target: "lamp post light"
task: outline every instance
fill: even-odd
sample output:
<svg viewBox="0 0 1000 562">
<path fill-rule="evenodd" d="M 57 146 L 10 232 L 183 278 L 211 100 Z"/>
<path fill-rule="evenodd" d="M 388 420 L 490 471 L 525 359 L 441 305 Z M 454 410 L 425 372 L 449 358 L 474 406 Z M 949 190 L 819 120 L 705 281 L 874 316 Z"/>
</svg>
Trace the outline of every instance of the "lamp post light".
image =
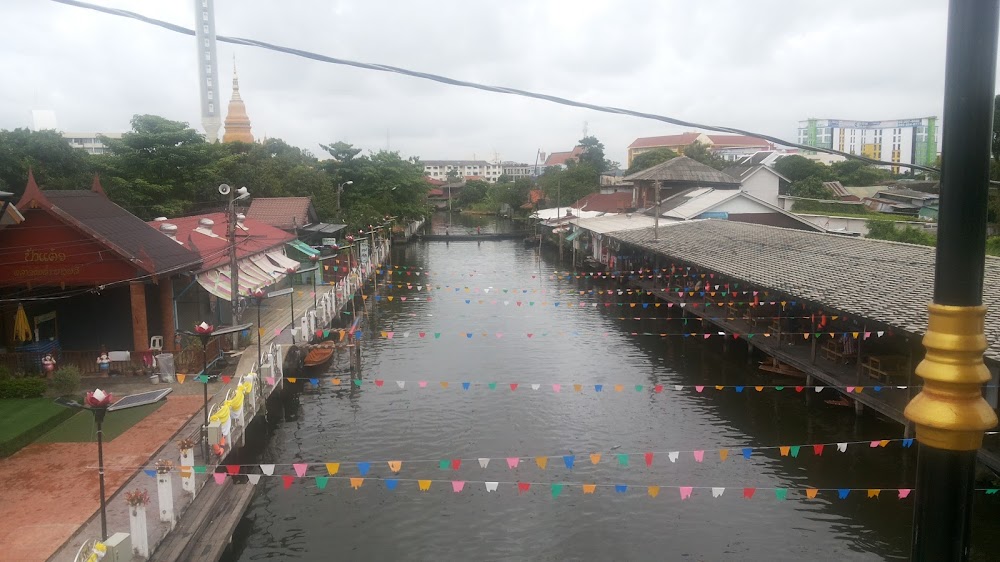
<svg viewBox="0 0 1000 562">
<path fill-rule="evenodd" d="M 345 186 L 349 185 L 353 185 L 354 181 L 346 181 L 338 185 L 337 192 L 337 197 L 336 202 L 338 212 L 341 208 L 341 195 Z"/>
<path fill-rule="evenodd" d="M 244 324 L 217 328 L 205 322 L 195 326 L 195 331 L 182 331 L 183 334 L 198 337 L 202 343 L 203 353 L 203 369 L 201 375 L 201 381 L 203 385 L 203 407 L 204 411 L 203 424 L 201 431 L 201 436 L 203 448 L 204 462 L 208 464 L 209 456 L 208 433 L 209 416 L 208 397 L 208 374 L 207 347 L 212 337 L 237 333 L 249 328 L 252 324 Z"/>
<path fill-rule="evenodd" d="M 128 400 L 123 399 L 113 404 L 113 395 L 100 389 L 87 392 L 83 405 L 76 401 L 64 398 L 59 398 L 54 401 L 58 404 L 65 407 L 89 411 L 93 414 L 96 426 L 98 453 L 99 494 L 100 506 L 101 540 L 105 541 L 108 537 L 106 507 L 105 472 L 103 454 L 103 424 L 106 414 L 110 411 L 122 410 L 154 403 L 164 399 L 171 389 L 150 393 L 156 395 L 151 399 Z"/>
<path fill-rule="evenodd" d="M 312 255 L 308 258 L 313 265 L 314 270 L 312 275 L 313 285 L 314 310 L 318 310 L 317 283 L 317 276 L 320 272 L 318 263 L 320 259 L 318 255 Z"/>
</svg>

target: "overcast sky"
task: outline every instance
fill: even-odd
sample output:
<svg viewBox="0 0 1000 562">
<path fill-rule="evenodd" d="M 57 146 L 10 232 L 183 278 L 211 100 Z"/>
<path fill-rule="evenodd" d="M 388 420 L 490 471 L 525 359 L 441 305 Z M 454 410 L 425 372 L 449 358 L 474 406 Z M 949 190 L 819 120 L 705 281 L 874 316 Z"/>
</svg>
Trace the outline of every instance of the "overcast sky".
<svg viewBox="0 0 1000 562">
<path fill-rule="evenodd" d="M 215 0 L 218 34 L 252 38 L 347 59 L 385 64 L 708 123 L 754 130 L 795 140 L 798 120 L 810 117 L 874 120 L 942 114 L 946 0 L 801 2 L 689 1 L 506 0 L 502 2 L 382 0 Z M 609 157 L 624 163 L 626 148 L 635 138 L 684 131 L 663 124 L 312 61 L 260 49 L 218 43 L 218 57 L 225 62 L 237 56 L 241 89 L 256 136 L 278 137 L 318 154 L 319 144 L 342 140 L 369 151 L 387 148 L 426 159 L 504 159 L 534 163 L 536 151 L 570 150 L 586 129 L 605 144 Z M 147 113 L 187 122 L 201 130 L 194 38 L 138 22 L 42 0 L 4 0 L 0 15 L 0 129 L 31 126 L 31 109 L 55 110 L 62 131 L 126 132 L 133 114 Z M 99 5 L 128 9 L 191 28 L 194 23 L 194 0 L 92 0 Z M 227 62 L 220 75 L 225 100 L 229 99 L 231 71 Z"/>
</svg>

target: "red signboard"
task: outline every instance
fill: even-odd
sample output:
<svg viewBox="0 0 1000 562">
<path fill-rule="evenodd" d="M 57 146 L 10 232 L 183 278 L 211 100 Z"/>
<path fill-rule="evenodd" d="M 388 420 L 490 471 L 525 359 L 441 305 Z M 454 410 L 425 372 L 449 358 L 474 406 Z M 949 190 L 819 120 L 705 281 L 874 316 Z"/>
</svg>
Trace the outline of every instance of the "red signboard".
<svg viewBox="0 0 1000 562">
<path fill-rule="evenodd" d="M 0 228 L 0 286 L 94 286 L 129 279 L 137 276 L 138 270 L 114 251 L 79 229 L 68 225 L 45 210 L 22 210 L 26 220 L 19 224 Z"/>
</svg>

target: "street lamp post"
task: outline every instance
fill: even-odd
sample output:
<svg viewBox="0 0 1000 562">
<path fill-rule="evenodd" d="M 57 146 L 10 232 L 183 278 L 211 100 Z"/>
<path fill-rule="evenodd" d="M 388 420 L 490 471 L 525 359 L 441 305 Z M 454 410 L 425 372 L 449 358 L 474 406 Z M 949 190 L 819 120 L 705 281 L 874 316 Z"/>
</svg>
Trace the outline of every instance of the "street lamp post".
<svg viewBox="0 0 1000 562">
<path fill-rule="evenodd" d="M 341 209 L 341 195 L 345 186 L 349 185 L 353 185 L 354 181 L 346 181 L 338 185 L 337 192 L 336 206 L 338 211 Z"/>
<path fill-rule="evenodd" d="M 101 533 L 101 540 L 105 541 L 108 537 L 106 509 L 106 498 L 105 471 L 103 455 L 103 424 L 106 414 L 110 411 L 116 411 L 140 406 L 161 401 L 171 390 L 163 391 L 159 397 L 153 400 L 137 401 L 128 401 L 122 400 L 116 404 L 112 404 L 113 396 L 99 389 L 93 391 L 88 391 L 83 404 L 64 398 L 59 398 L 54 401 L 61 406 L 77 409 L 88 410 L 93 414 L 95 420 L 98 449 L 98 466 Z"/>
<path fill-rule="evenodd" d="M 251 294 L 256 304 L 257 322 L 257 336 L 258 358 L 258 373 L 262 367 L 263 358 L 263 352 L 261 344 L 261 337 L 262 329 L 260 311 L 262 301 L 266 298 L 266 294 L 262 289 L 258 288 Z"/>
<path fill-rule="evenodd" d="M 985 431 L 997 425 L 997 414 L 982 396 L 982 384 L 992 379 L 982 356 L 988 345 L 984 332 L 986 308 L 982 303 L 991 147 L 1000 0 L 965 1 L 953 0 L 949 3 L 945 77 L 940 204 L 933 302 L 929 307 L 927 330 L 923 342 L 927 353 L 914 372 L 924 379 L 924 386 L 906 407 L 903 415 L 915 425 L 918 451 L 911 561 L 963 561 L 969 559 L 977 450 L 981 447 Z"/>
<path fill-rule="evenodd" d="M 296 268 L 286 268 L 286 274 L 289 280 L 289 288 L 292 289 L 289 293 L 290 299 L 291 324 L 290 333 L 293 345 L 295 342 L 295 328 L 294 295 L 294 283 L 293 276 L 296 271 Z"/>
<path fill-rule="evenodd" d="M 317 276 L 320 270 L 318 265 L 319 259 L 319 255 L 313 255 L 309 257 L 310 262 L 314 264 L 314 270 L 312 275 L 313 285 L 314 311 L 318 311 L 317 280 Z"/>
</svg>

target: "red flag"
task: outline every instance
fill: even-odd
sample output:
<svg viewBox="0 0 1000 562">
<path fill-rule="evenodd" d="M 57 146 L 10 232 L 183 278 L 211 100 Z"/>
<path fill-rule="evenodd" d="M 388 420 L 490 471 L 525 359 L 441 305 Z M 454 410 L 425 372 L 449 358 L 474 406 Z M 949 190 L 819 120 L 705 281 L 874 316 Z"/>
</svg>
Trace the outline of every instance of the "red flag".
<svg viewBox="0 0 1000 562">
<path fill-rule="evenodd" d="M 526 482 L 518 482 L 517 484 L 519 492 L 519 494 L 526 492 L 530 489 L 530 483 Z"/>
<path fill-rule="evenodd" d="M 294 477 L 290 475 L 284 475 L 282 476 L 283 482 L 283 486 L 285 490 L 289 489 L 293 482 L 294 481 Z"/>
</svg>

